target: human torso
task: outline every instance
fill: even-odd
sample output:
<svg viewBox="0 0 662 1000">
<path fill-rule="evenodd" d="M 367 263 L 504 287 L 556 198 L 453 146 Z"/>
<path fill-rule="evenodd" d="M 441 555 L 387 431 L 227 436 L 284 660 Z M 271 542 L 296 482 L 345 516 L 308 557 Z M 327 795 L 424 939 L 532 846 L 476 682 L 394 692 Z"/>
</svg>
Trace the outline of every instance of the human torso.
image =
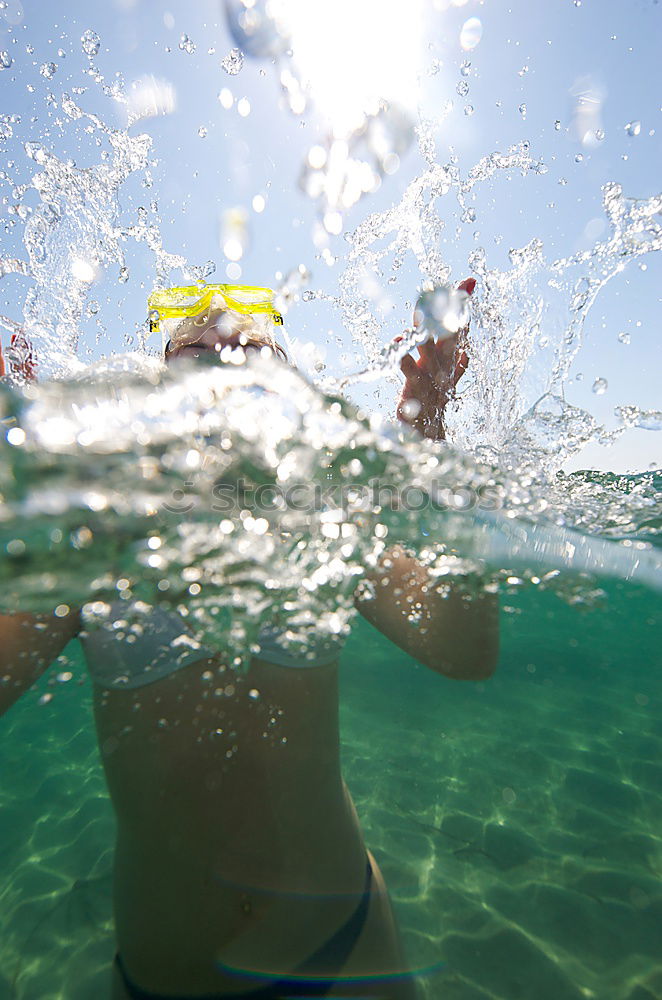
<svg viewBox="0 0 662 1000">
<path fill-rule="evenodd" d="M 219 963 L 284 974 L 316 949 L 353 911 L 365 882 L 366 851 L 354 809 L 341 777 L 339 754 L 337 667 L 334 662 L 314 669 L 283 669 L 257 658 L 243 675 L 225 667 L 217 656 L 196 661 L 152 683 L 126 690 L 95 686 L 95 707 L 99 744 L 118 823 L 116 858 L 115 910 L 118 947 L 128 968 L 146 989 L 175 993 L 236 992 L 236 980 L 219 970 Z"/>
</svg>

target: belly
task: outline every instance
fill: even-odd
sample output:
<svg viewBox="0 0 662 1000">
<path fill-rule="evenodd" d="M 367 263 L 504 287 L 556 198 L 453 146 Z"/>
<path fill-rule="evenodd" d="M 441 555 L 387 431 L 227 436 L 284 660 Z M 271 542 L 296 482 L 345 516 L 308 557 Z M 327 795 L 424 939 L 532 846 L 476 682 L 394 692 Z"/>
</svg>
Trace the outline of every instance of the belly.
<svg viewBox="0 0 662 1000">
<path fill-rule="evenodd" d="M 97 692 L 95 709 L 101 750 L 118 821 L 115 903 L 117 944 L 129 971 L 143 988 L 163 992 L 232 992 L 220 964 L 243 965 L 255 971 L 285 974 L 312 952 L 351 914 L 361 897 L 365 876 L 365 850 L 356 815 L 340 776 L 336 669 L 280 671 L 258 662 L 244 678 L 219 673 L 206 662 L 133 692 Z"/>
</svg>

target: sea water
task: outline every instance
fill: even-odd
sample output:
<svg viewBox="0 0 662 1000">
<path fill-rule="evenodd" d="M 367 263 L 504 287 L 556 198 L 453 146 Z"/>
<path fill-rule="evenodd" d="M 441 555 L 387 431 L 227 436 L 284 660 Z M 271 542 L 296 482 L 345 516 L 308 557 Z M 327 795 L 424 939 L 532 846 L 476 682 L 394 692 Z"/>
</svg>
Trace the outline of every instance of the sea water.
<svg viewBox="0 0 662 1000">
<path fill-rule="evenodd" d="M 18 201 L 26 204 L 22 257 L 3 257 L 2 272 L 31 278 L 26 300 L 3 325 L 27 331 L 40 359 L 40 384 L 26 385 L 16 378 L 0 386 L 0 548 L 4 612 L 84 605 L 90 628 L 103 621 L 112 600 L 126 600 L 130 631 L 156 603 L 181 610 L 198 641 L 221 648 L 238 672 L 244 669 L 261 622 L 279 615 L 294 650 L 306 625 L 347 639 L 341 665 L 343 765 L 367 840 L 390 886 L 409 961 L 430 999 L 650 1000 L 662 995 L 660 952 L 662 845 L 660 532 L 662 512 L 659 472 L 559 474 L 562 463 L 589 440 L 611 440 L 632 426 L 658 428 L 660 413 L 625 407 L 611 432 L 564 399 L 563 384 L 582 343 L 583 324 L 601 288 L 630 263 L 661 247 L 660 198 L 634 200 L 613 183 L 602 192 L 608 233 L 589 250 L 550 261 L 537 240 L 511 253 L 508 270 L 496 270 L 478 248 L 467 263 L 480 280 L 471 309 L 472 386 L 449 410 L 450 446 L 421 441 L 344 398 L 344 390 L 391 374 L 417 335 L 413 327 L 397 345 L 385 342 L 378 314 L 366 303 L 364 274 L 413 253 L 422 285 L 447 287 L 451 272 L 439 249 L 440 200 L 452 196 L 466 213 L 469 192 L 501 171 L 535 175 L 544 169 L 526 143 L 482 158 L 468 176 L 439 158 L 428 131 L 418 128 L 427 167 L 388 212 L 370 214 L 350 235 L 348 261 L 333 300 L 363 358 L 354 371 L 312 379 L 272 361 L 169 373 L 145 351 L 140 329 L 135 351 L 117 358 L 85 357 L 79 334 L 90 304 L 90 264 L 126 275 L 126 242 L 138 242 L 153 259 L 155 283 L 210 278 L 209 269 L 164 250 L 159 223 L 145 211 L 131 227 L 121 220 L 117 195 L 132 175 L 149 173 L 150 139 L 112 128 L 69 95 L 61 101 L 65 121 L 85 124 L 103 145 L 104 156 L 82 169 L 39 142 L 25 146 L 36 173 Z M 114 827 L 91 721 L 90 683 L 76 642 L 1 723 L 0 997 L 86 1000 L 104 994 L 113 948 L 111 886 Z M 445 680 L 416 663 L 355 616 L 355 584 L 394 541 L 411 548 L 439 580 L 499 593 L 502 651 L 495 677 L 474 685 Z M 353 157 L 334 150 L 337 188 L 368 196 L 371 176 L 410 141 L 411 126 L 378 109 L 379 129 L 357 132 Z M 308 163 L 301 182 L 331 228 L 336 225 L 328 173 L 316 187 Z M 396 129 L 391 150 L 365 149 L 366 135 L 388 133 Z M 99 39 L 86 32 L 82 44 L 93 68 Z"/>
</svg>

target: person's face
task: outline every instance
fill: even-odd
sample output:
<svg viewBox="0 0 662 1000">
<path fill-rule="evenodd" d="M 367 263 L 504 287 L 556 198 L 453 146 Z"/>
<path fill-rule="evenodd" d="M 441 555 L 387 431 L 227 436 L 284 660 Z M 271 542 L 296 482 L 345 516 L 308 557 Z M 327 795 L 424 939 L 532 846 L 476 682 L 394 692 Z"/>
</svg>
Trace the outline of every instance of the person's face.
<svg viewBox="0 0 662 1000">
<path fill-rule="evenodd" d="M 255 327 L 249 317 L 236 317 L 224 311 L 217 310 L 184 320 L 178 327 L 172 340 L 166 347 L 165 360 L 168 365 L 179 359 L 228 362 L 239 364 L 243 363 L 247 356 L 265 351 L 274 351 L 283 360 L 287 360 L 281 348 L 267 340 L 262 332 Z"/>
</svg>

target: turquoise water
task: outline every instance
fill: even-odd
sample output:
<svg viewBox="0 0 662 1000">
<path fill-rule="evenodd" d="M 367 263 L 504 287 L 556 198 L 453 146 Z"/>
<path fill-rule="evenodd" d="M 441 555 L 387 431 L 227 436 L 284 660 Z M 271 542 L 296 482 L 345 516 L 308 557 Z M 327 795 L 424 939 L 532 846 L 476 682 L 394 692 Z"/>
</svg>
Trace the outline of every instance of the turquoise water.
<svg viewBox="0 0 662 1000">
<path fill-rule="evenodd" d="M 27 337 L 37 358 L 38 385 L 0 385 L 0 610 L 42 610 L 132 595 L 148 603 L 186 603 L 200 639 L 241 654 L 269 613 L 304 614 L 335 635 L 350 623 L 355 579 L 389 541 L 410 544 L 440 576 L 479 572 L 501 596 L 501 657 L 495 676 L 483 683 L 454 683 L 417 664 L 359 619 L 340 663 L 343 770 L 370 847 L 390 887 L 411 967 L 420 971 L 421 1000 L 653 1000 L 662 998 L 662 725 L 660 721 L 662 480 L 640 435 L 662 429 L 651 386 L 655 285 L 662 232 L 647 57 L 648 16 L 599 12 L 580 0 L 549 12 L 436 2 L 439 18 L 421 33 L 422 63 L 394 22 L 398 55 L 386 61 L 373 22 L 360 67 L 375 53 L 392 75 L 406 64 L 419 74 L 418 111 L 371 98 L 346 134 L 319 119 L 289 49 L 301 44 L 270 18 L 264 1 L 226 0 L 227 26 L 244 54 L 223 59 L 230 39 L 204 5 L 109 4 L 88 27 L 88 9 L 70 0 L 59 8 L 0 2 L 0 22 L 16 25 L 0 48 L 7 114 L 0 116 L 5 235 L 0 255 L 2 346 L 14 332 Z M 94 1000 L 106 996 L 114 944 L 112 912 L 113 815 L 96 747 L 89 680 L 77 642 L 0 723 L 0 1000 Z M 229 279 L 273 283 L 298 372 L 259 372 L 256 386 L 226 372 L 164 377 L 146 318 L 145 295 L 153 286 Z M 468 336 L 470 367 L 444 417 L 455 449 L 399 437 L 393 426 L 401 355 L 415 343 L 411 309 L 423 288 L 451 289 L 470 273 L 477 277 Z M 360 495 L 307 513 L 292 507 L 222 528 L 210 498 L 217 483 L 366 485 L 374 476 L 390 487 L 459 497 L 457 510 L 377 507 Z M 622 447 L 611 467 L 649 467 L 638 475 L 598 472 L 559 474 L 596 445 Z M 462 43 L 463 21 L 475 27 L 479 11 L 486 36 L 477 52 Z M 364 41 L 355 4 L 346 36 Z M 322 390 L 360 400 L 363 412 L 323 395 Z M 343 59 L 343 82 L 353 91 L 351 59 Z M 598 77 L 601 51 L 609 102 Z"/>
<path fill-rule="evenodd" d="M 571 607 L 552 593 L 522 592 L 502 596 L 502 650 L 497 673 L 486 683 L 464 684 L 441 678 L 410 660 L 363 622 L 356 627 L 341 660 L 341 716 L 345 777 L 355 800 L 368 844 L 382 868 L 394 899 L 411 966 L 434 971 L 420 978 L 425 996 L 434 1000 L 513 1000 L 518 997 L 563 1000 L 592 996 L 605 1000 L 652 1000 L 662 995 L 662 967 L 659 944 L 662 919 L 662 725 L 660 721 L 662 617 L 658 595 L 636 586 L 610 582 L 596 606 Z M 111 883 L 113 819 L 97 754 L 90 705 L 90 687 L 76 642 L 65 651 L 73 679 L 62 684 L 47 675 L 0 722 L 1 823 L 4 849 L 0 857 L 0 996 L 19 1000 L 84 1000 L 103 995 L 113 950 Z"/>
</svg>

